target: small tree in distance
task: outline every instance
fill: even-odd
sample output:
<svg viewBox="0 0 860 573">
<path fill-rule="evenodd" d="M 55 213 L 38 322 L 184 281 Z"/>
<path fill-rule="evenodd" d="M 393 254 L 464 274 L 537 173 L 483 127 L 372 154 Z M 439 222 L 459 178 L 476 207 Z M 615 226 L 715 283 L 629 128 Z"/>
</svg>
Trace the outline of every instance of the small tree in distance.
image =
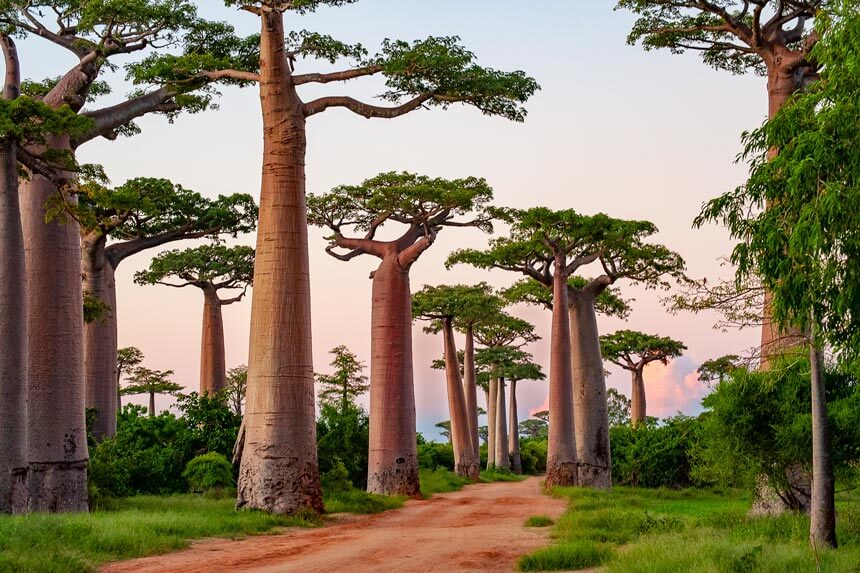
<svg viewBox="0 0 860 573">
<path fill-rule="evenodd" d="M 169 380 L 174 373 L 173 369 L 164 371 L 154 370 L 141 366 L 137 366 L 128 378 L 128 385 L 121 389 L 121 395 L 128 395 L 149 394 L 149 405 L 148 412 L 150 417 L 155 416 L 155 396 L 163 394 L 173 394 L 183 389 L 182 386 Z"/>
<path fill-rule="evenodd" d="M 732 371 L 741 366 L 741 360 L 739 356 L 735 355 L 725 355 L 718 358 L 707 360 L 703 362 L 697 370 L 700 381 L 710 384 L 716 383 L 722 383 L 724 380 Z"/>
<path fill-rule="evenodd" d="M 229 369 L 226 374 L 226 384 L 223 391 L 234 413 L 238 416 L 242 416 L 242 407 L 245 397 L 247 385 L 247 367 L 245 364 Z"/>
<path fill-rule="evenodd" d="M 321 404 L 327 404 L 339 409 L 340 413 L 344 414 L 350 405 L 355 405 L 355 399 L 359 396 L 365 394 L 369 389 L 367 378 L 364 374 L 365 366 L 346 346 L 340 345 L 333 348 L 328 352 L 334 357 L 330 363 L 334 370 L 334 374 L 316 374 L 317 383 L 321 386 L 319 393 L 319 400 Z"/>
<path fill-rule="evenodd" d="M 607 388 L 607 402 L 610 427 L 625 425 L 630 423 L 631 417 L 631 407 L 632 403 L 630 399 L 614 388 Z"/>
<path fill-rule="evenodd" d="M 144 355 L 142 351 L 135 347 L 126 347 L 117 350 L 116 357 L 116 385 L 115 392 L 117 396 L 117 409 L 121 412 L 121 383 L 123 376 L 129 374 L 144 361 Z"/>
</svg>

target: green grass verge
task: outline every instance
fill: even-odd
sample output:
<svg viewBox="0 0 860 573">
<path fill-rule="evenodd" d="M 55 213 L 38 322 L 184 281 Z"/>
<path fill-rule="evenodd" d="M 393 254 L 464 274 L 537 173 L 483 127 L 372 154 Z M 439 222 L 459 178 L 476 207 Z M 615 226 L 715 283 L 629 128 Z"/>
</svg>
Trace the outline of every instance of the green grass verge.
<svg viewBox="0 0 860 573">
<path fill-rule="evenodd" d="M 751 502 L 745 494 L 691 490 L 652 490 L 615 487 L 610 492 L 571 488 L 556 488 L 552 494 L 570 499 L 569 509 L 558 521 L 553 531 L 554 544 L 524 557 L 519 562 L 520 570 L 573 570 L 602 565 L 608 573 L 678 573 L 692 571 L 708 573 L 815 571 L 819 563 L 823 572 L 857 572 L 860 561 L 860 493 L 842 493 L 837 502 L 839 550 L 814 552 L 808 543 L 809 519 L 804 515 L 789 514 L 774 518 L 749 518 L 745 515 Z"/>
<path fill-rule="evenodd" d="M 448 470 L 439 468 L 432 470 L 423 468 L 419 470 L 419 476 L 421 493 L 424 498 L 428 498 L 437 493 L 442 493 L 458 491 L 464 486 L 472 482 L 468 479 L 457 475 L 453 472 Z"/>
<path fill-rule="evenodd" d="M 499 482 L 516 482 L 525 480 L 528 476 L 513 473 L 511 471 L 499 468 L 494 468 L 490 469 L 480 471 L 479 481 L 484 483 Z"/>
<path fill-rule="evenodd" d="M 525 522 L 525 527 L 547 527 L 553 525 L 555 522 L 550 518 L 546 516 L 542 515 L 538 515 L 529 517 Z"/>
<path fill-rule="evenodd" d="M 325 496 L 325 507 L 326 513 L 338 513 L 371 514 L 402 507 L 406 498 L 402 496 L 387 496 L 368 493 L 364 491 L 354 489 L 343 492 L 334 492 Z"/>
</svg>

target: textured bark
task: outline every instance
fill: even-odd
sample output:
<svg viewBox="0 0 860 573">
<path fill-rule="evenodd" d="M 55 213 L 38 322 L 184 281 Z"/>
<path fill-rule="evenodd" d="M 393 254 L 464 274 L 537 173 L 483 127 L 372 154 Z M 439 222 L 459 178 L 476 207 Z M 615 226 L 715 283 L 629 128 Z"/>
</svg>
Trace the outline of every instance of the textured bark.
<svg viewBox="0 0 860 573">
<path fill-rule="evenodd" d="M 490 379 L 489 386 L 487 406 L 487 418 L 488 422 L 487 429 L 488 436 L 487 441 L 487 466 L 488 470 L 496 465 L 495 446 L 497 398 L 498 392 L 498 379 Z"/>
<path fill-rule="evenodd" d="M 93 322 L 84 325 L 84 372 L 86 384 L 86 408 L 96 408 L 97 412 L 93 427 L 93 433 L 96 439 L 113 436 L 116 431 L 116 413 L 118 409 L 117 343 L 116 300 L 115 269 L 107 257 L 105 247 L 105 236 L 95 238 L 84 237 L 82 258 L 83 264 L 83 289 L 106 305 L 103 315 Z"/>
<path fill-rule="evenodd" d="M 470 431 L 465 395 L 459 367 L 452 323 L 447 318 L 443 323 L 444 350 L 448 401 L 450 417 L 450 440 L 453 446 L 455 465 L 455 473 L 477 481 L 479 472 L 479 461 L 474 454 L 474 449 Z"/>
<path fill-rule="evenodd" d="M 583 487 L 607 488 L 611 486 L 611 465 L 608 412 L 603 363 L 600 351 L 600 345 L 593 294 L 581 291 L 569 294 L 569 316 L 571 328 L 571 349 L 574 396 L 574 412 L 577 454 L 579 465 L 578 484 Z"/>
<path fill-rule="evenodd" d="M 646 402 L 643 371 L 643 366 L 635 367 L 631 372 L 632 376 L 631 420 L 633 427 L 645 422 L 646 418 Z"/>
<path fill-rule="evenodd" d="M 83 317 L 81 279 L 81 251 L 78 225 L 74 221 L 45 223 L 45 203 L 58 192 L 53 184 L 41 176 L 35 176 L 22 186 L 20 197 L 27 275 L 28 365 L 28 475 L 29 509 L 33 511 L 86 511 L 88 507 L 86 471 L 88 457 L 85 420 L 85 385 L 83 373 Z M 69 149 L 65 141 L 52 141 L 56 147 Z"/>
<path fill-rule="evenodd" d="M 509 418 L 508 454 L 510 461 L 511 470 L 515 473 L 522 474 L 522 467 L 520 451 L 518 428 L 517 398 L 516 393 L 517 380 L 510 380 Z"/>
<path fill-rule="evenodd" d="M 505 393 L 505 383 L 503 378 L 500 378 L 498 383 L 496 409 L 495 440 L 495 463 L 496 467 L 508 470 L 510 469 L 510 460 L 508 454 L 508 436 L 506 415 L 507 413 Z"/>
<path fill-rule="evenodd" d="M 370 414 L 368 492 L 389 495 L 403 495 L 416 497 L 420 495 L 417 458 L 415 407 L 413 374 L 411 301 L 408 270 L 399 264 L 397 250 L 391 250 L 384 258 L 373 276 L 371 330 Z"/>
<path fill-rule="evenodd" d="M 204 302 L 201 347 L 200 378 L 200 395 L 213 394 L 223 389 L 226 385 L 226 363 L 222 305 L 215 288 L 208 286 L 203 288 Z"/>
<path fill-rule="evenodd" d="M 815 545 L 824 545 L 835 548 L 837 546 L 835 512 L 833 467 L 830 452 L 830 444 L 825 389 L 823 377 L 823 360 L 820 350 L 812 343 L 810 347 L 812 415 L 813 445 L 813 467 L 812 492 L 810 512 L 810 541 Z"/>
<path fill-rule="evenodd" d="M 476 460 L 480 460 L 480 441 L 478 429 L 479 425 L 478 420 L 477 388 L 475 371 L 474 342 L 474 335 L 471 327 L 468 327 L 465 334 L 464 357 L 464 370 L 463 383 L 467 413 L 468 413 L 467 419 L 469 426 L 469 431 L 473 448 L 473 455 Z"/>
<path fill-rule="evenodd" d="M 309 273 L 305 195 L 305 123 L 300 101 L 290 80 L 284 45 L 283 15 L 276 12 L 262 13 L 260 88 L 264 138 L 262 180 L 251 318 L 244 440 L 239 473 L 237 506 L 290 514 L 305 508 L 321 512 L 323 507 L 316 450 L 314 395 L 311 335 Z"/>
<path fill-rule="evenodd" d="M 554 264 L 550 369 L 549 414 L 549 422 L 546 487 L 577 485 L 578 469 L 573 404 L 573 388 L 571 354 L 571 336 L 568 312 L 568 301 L 567 278 L 563 270 L 566 266 L 563 257 L 559 257 Z"/>
<path fill-rule="evenodd" d="M 155 392 L 150 392 L 149 395 L 149 404 L 148 413 L 149 417 L 154 417 L 155 415 Z"/>
</svg>

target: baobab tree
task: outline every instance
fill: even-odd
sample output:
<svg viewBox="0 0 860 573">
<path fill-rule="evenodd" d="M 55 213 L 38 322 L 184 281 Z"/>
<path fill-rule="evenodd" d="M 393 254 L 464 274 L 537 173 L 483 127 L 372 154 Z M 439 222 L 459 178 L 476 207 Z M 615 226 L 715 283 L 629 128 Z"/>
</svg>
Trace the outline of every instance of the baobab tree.
<svg viewBox="0 0 860 573">
<path fill-rule="evenodd" d="M 223 78 L 203 70 L 201 66 L 234 68 L 256 60 L 256 52 L 236 39 L 228 25 L 200 20 L 191 0 L 145 0 L 140 2 L 54 1 L 9 0 L 0 7 L 0 23 L 8 34 L 45 40 L 72 58 L 74 63 L 57 78 L 27 83 L 27 94 L 53 110 L 66 110 L 88 121 L 88 128 L 59 130 L 35 148 L 20 148 L 16 158 L 30 173 L 23 181 L 20 209 L 27 269 L 26 302 L 28 353 L 29 506 L 36 511 L 87 511 L 86 469 L 85 386 L 83 367 L 83 330 L 80 243 L 79 226 L 74 222 L 46 221 L 45 204 L 59 196 L 61 188 L 75 184 L 67 163 L 45 165 L 37 156 L 73 155 L 80 146 L 100 136 L 110 139 L 139 132 L 132 120 L 155 112 L 173 117 L 183 111 L 200 111 L 208 107 L 215 94 L 210 84 Z M 110 92 L 109 84 L 99 79 L 104 71 L 113 69 L 118 59 L 125 63 L 131 80 L 142 88 L 120 103 L 99 107 L 96 100 Z M 186 81 L 153 87 L 152 83 L 166 75 L 174 76 L 176 70 L 195 70 L 183 76 Z M 179 49 L 170 66 L 151 57 L 167 47 Z M 150 55 L 129 63 L 130 54 L 146 54 Z"/>
<path fill-rule="evenodd" d="M 634 427 L 646 420 L 646 399 L 643 373 L 646 365 L 658 361 L 666 365 L 673 358 L 681 356 L 686 347 L 683 343 L 667 337 L 662 337 L 629 330 L 620 330 L 600 337 L 601 351 L 604 359 L 632 373 L 632 401 L 631 420 Z"/>
<path fill-rule="evenodd" d="M 620 0 L 616 7 L 630 11 L 638 16 L 628 37 L 628 44 L 640 42 L 646 50 L 667 49 L 674 53 L 682 53 L 690 50 L 699 52 L 707 65 L 736 74 L 751 72 L 767 77 L 768 118 L 773 118 L 794 93 L 818 78 L 818 64 L 810 57 L 821 33 L 806 26 L 821 10 L 830 10 L 835 3 L 827 0 L 731 0 L 723 2 L 688 0 Z M 766 291 L 762 316 L 761 357 L 763 366 L 767 366 L 769 358 L 782 347 L 802 343 L 802 337 L 795 329 L 781 332 L 770 316 L 770 295 Z M 774 146 L 771 155 L 777 152 Z"/>
<path fill-rule="evenodd" d="M 316 374 L 316 379 L 320 387 L 319 398 L 320 404 L 329 404 L 340 409 L 341 414 L 345 414 L 349 406 L 355 404 L 355 399 L 369 390 L 368 377 L 364 374 L 365 368 L 364 363 L 344 345 L 339 345 L 329 351 L 333 358 L 330 364 L 333 370 L 333 374 Z"/>
<path fill-rule="evenodd" d="M 234 413 L 238 416 L 242 417 L 242 406 L 245 399 L 247 384 L 247 367 L 245 364 L 229 369 L 226 374 L 226 384 L 223 390 Z"/>
<path fill-rule="evenodd" d="M 256 225 L 257 209 L 252 198 L 246 194 L 222 196 L 212 200 L 165 179 L 151 178 L 134 178 L 113 189 L 94 181 L 79 184 L 75 190 L 76 202 L 63 201 L 64 212 L 80 225 L 81 233 L 84 296 L 95 303 L 96 315 L 84 326 L 84 368 L 86 383 L 86 406 L 98 410 L 92 432 L 97 438 L 114 435 L 116 428 L 116 394 L 114 364 L 109 358 L 117 353 L 116 269 L 126 259 L 142 251 L 180 240 L 222 235 L 232 235 L 253 231 Z"/>
<path fill-rule="evenodd" d="M 202 327 L 200 369 L 200 394 L 214 394 L 226 387 L 226 365 L 224 331 L 222 311 L 223 307 L 241 301 L 252 282 L 254 270 L 254 249 L 246 246 L 229 247 L 219 244 L 209 244 L 185 250 L 173 250 L 162 253 L 152 259 L 149 269 L 137 272 L 134 281 L 140 285 L 157 284 L 178 288 L 192 286 L 201 290 L 204 297 L 204 305 Z M 220 291 L 228 291 L 233 296 L 221 297 Z"/>
<path fill-rule="evenodd" d="M 355 186 L 341 186 L 322 196 L 309 195 L 307 200 L 310 223 L 333 231 L 326 252 L 339 260 L 349 261 L 361 255 L 373 255 L 381 261 L 372 275 L 373 293 L 371 324 L 371 392 L 368 491 L 382 494 L 419 495 L 415 424 L 412 352 L 412 312 L 409 279 L 410 268 L 432 244 L 440 231 L 446 227 L 474 227 L 487 231 L 491 230 L 491 218 L 485 207 L 492 197 L 492 190 L 483 179 L 472 178 L 448 180 L 405 173 L 384 173 Z M 401 236 L 391 241 L 375 239 L 376 233 L 384 223 L 397 223 L 407 227 Z M 361 233 L 346 237 L 345 232 Z M 455 354 L 446 358 L 454 360 Z"/>
<path fill-rule="evenodd" d="M 550 425 L 548 449 L 547 485 L 575 485 L 605 487 L 611 486 L 610 454 L 604 372 L 601 358 L 596 316 L 597 298 L 618 280 L 629 279 L 651 288 L 668 287 L 667 277 L 683 277 L 684 263 L 680 256 L 663 246 L 645 242 L 658 229 L 650 222 L 615 219 L 603 214 L 585 216 L 570 210 L 556 211 L 538 207 L 524 210 L 507 209 L 495 214 L 511 223 L 510 236 L 493 239 L 486 251 L 463 250 L 453 253 L 445 264 L 467 263 L 480 268 L 495 268 L 523 274 L 551 290 L 552 328 L 550 380 Z M 571 281 L 577 270 L 598 261 L 604 271 L 595 278 Z M 608 307 L 623 311 L 623 301 L 614 300 Z M 533 288 L 527 284 L 523 289 L 533 292 Z"/>
<path fill-rule="evenodd" d="M 171 381 L 170 377 L 174 374 L 174 370 L 168 370 L 162 371 L 150 369 L 142 366 L 137 366 L 128 378 L 128 385 L 121 389 L 121 395 L 130 395 L 147 394 L 149 398 L 148 415 L 151 417 L 155 416 L 155 395 L 172 394 L 182 390 L 182 386 Z"/>
<path fill-rule="evenodd" d="M 726 376 L 741 366 L 741 359 L 736 355 L 725 355 L 718 358 L 707 360 L 703 362 L 697 370 L 697 373 L 700 381 L 708 383 L 722 383 Z"/>
<path fill-rule="evenodd" d="M 128 375 L 138 366 L 144 361 L 144 355 L 142 351 L 135 347 L 125 347 L 117 350 L 115 363 L 116 373 L 115 383 L 116 404 L 117 411 L 121 411 L 121 396 L 120 392 L 121 386 L 121 381 L 124 375 Z"/>
</svg>

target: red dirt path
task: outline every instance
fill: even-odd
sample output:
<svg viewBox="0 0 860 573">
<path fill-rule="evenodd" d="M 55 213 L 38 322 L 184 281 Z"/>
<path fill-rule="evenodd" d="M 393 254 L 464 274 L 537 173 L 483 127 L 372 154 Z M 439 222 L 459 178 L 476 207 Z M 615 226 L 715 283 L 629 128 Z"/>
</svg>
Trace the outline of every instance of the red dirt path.
<svg viewBox="0 0 860 573">
<path fill-rule="evenodd" d="M 343 516 L 323 528 L 290 530 L 283 534 L 255 536 L 240 540 L 211 539 L 195 542 L 187 549 L 175 553 L 109 564 L 100 570 L 104 573 L 150 573 L 157 572 L 208 573 L 234 571 L 265 573 L 300 571 L 304 573 L 355 573 L 389 571 L 418 572 L 473 572 L 514 570 L 517 557 L 548 544 L 548 528 L 524 528 L 524 521 L 531 515 L 546 515 L 555 519 L 563 513 L 566 502 L 541 494 L 539 478 L 533 477 L 521 482 L 470 485 L 458 492 L 439 494 L 428 500 L 408 501 L 403 508 L 369 516 Z"/>
</svg>

